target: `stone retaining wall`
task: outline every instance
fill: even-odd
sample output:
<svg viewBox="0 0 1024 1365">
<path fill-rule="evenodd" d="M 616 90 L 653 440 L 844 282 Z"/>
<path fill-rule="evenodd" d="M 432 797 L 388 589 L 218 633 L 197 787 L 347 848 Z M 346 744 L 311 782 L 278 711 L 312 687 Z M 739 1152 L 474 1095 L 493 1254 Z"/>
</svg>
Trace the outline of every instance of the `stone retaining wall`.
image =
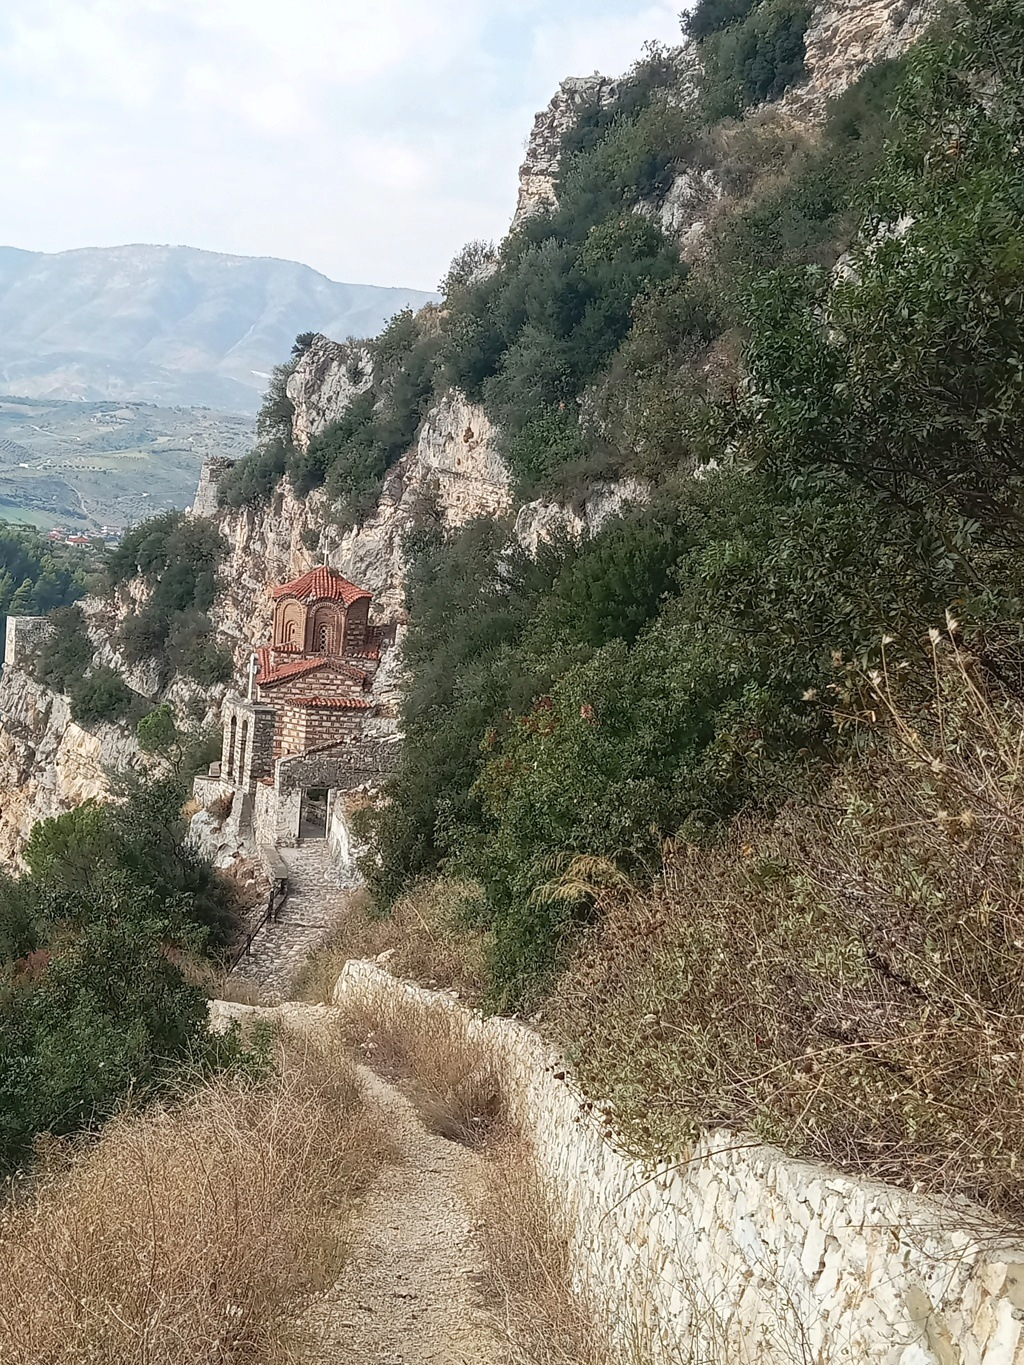
<svg viewBox="0 0 1024 1365">
<path fill-rule="evenodd" d="M 685 1161 L 651 1172 L 622 1154 L 607 1138 L 599 1112 L 574 1089 L 557 1054 L 532 1030 L 509 1020 L 481 1019 L 451 998 L 396 980 L 372 963 L 348 963 L 335 989 L 335 1004 L 358 1000 L 372 1010 L 410 1010 L 414 1026 L 431 1027 L 440 1010 L 458 1019 L 468 1038 L 486 1041 L 512 1117 L 533 1144 L 540 1177 L 568 1219 L 579 1285 L 592 1303 L 596 1321 L 627 1357 L 638 1327 L 645 1358 L 653 1364 L 802 1365 L 1017 1365 L 1024 1360 L 1024 1234 L 1009 1238 L 974 1207 L 933 1200 L 795 1160 L 744 1136 L 724 1131 L 707 1134 Z"/>
<path fill-rule="evenodd" d="M 276 769 L 276 786 L 281 793 L 302 789 L 323 788 L 341 791 L 356 789 L 383 779 L 396 768 L 401 746 L 397 741 L 366 740 L 339 744 L 320 751 L 297 755 L 280 760 Z"/>
</svg>

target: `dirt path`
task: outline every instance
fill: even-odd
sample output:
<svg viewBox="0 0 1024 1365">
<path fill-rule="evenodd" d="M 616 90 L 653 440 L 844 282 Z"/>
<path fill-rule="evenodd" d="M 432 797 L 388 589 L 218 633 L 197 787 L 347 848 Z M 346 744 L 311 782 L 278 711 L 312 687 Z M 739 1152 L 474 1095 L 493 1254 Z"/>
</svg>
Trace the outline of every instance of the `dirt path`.
<svg viewBox="0 0 1024 1365">
<path fill-rule="evenodd" d="M 489 1365 L 496 1365 L 501 1357 L 497 1341 L 488 1324 L 476 1280 L 481 1265 L 475 1233 L 483 1189 L 483 1159 L 465 1148 L 427 1132 L 405 1096 L 370 1072 L 363 1072 L 369 1098 L 400 1154 L 397 1163 L 386 1167 L 365 1201 L 352 1232 L 353 1247 L 339 1282 L 314 1312 L 320 1365 Z"/>
<path fill-rule="evenodd" d="M 346 1239 L 352 1244 L 337 1284 L 309 1308 L 302 1325 L 312 1341 L 308 1365 L 497 1365 L 505 1358 L 477 1285 L 483 1257 L 477 1239 L 486 1168 L 484 1159 L 469 1149 L 427 1131 L 409 1100 L 396 1088 L 365 1067 L 359 1067 L 368 1106 L 395 1147 L 396 1160 L 385 1164 L 357 1213 L 354 1225 L 346 1220 Z M 249 1015 L 277 1020 L 294 1033 L 311 1035 L 333 1026 L 334 1011 L 328 1007 L 288 1004 L 276 1008 L 218 1007 L 224 1017 L 242 1019 Z"/>
</svg>

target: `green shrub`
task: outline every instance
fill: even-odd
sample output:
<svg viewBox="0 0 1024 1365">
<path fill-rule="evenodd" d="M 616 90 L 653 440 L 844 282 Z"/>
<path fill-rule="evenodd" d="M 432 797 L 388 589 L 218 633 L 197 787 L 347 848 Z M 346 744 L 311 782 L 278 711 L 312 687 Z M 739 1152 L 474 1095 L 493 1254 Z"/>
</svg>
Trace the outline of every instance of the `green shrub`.
<svg viewBox="0 0 1024 1365">
<path fill-rule="evenodd" d="M 233 659 L 231 653 L 217 645 L 211 621 L 204 613 L 192 611 L 179 613 L 174 616 L 166 641 L 166 656 L 169 663 L 177 673 L 190 678 L 204 686 L 210 687 L 230 681 L 233 673 Z"/>
<path fill-rule="evenodd" d="M 79 551 L 66 547 L 55 548 L 34 531 L 6 526 L 0 522 L 0 617 L 11 615 L 44 615 L 57 608 L 70 604 L 83 595 L 86 589 L 86 565 Z M 0 645 L 0 661 L 5 647 L 4 640 Z"/>
<path fill-rule="evenodd" d="M 314 333 L 303 333 L 296 338 L 289 361 L 274 368 L 257 419 L 257 442 L 255 448 L 227 471 L 218 484 L 218 500 L 220 505 L 235 508 L 267 502 L 283 474 L 294 449 L 293 440 L 294 405 L 287 392 L 287 385 L 298 363 L 316 337 Z"/>
<path fill-rule="evenodd" d="M 81 679 L 92 662 L 93 650 L 87 633 L 84 615 L 80 607 L 73 605 L 54 610 L 50 615 L 50 630 L 37 655 L 35 666 L 35 676 L 39 682 L 55 691 L 68 692 L 74 682 Z"/>
<path fill-rule="evenodd" d="M 647 45 L 644 56 L 620 82 L 614 98 L 604 104 L 595 101 L 581 110 L 573 127 L 567 131 L 562 144 L 562 156 L 570 158 L 590 151 L 601 143 L 617 123 L 626 123 L 645 113 L 661 94 L 671 91 L 679 83 L 680 73 L 676 53 L 655 43 Z"/>
<path fill-rule="evenodd" d="M 580 945 L 544 1014 L 557 1037 L 569 1047 L 584 1089 L 609 1101 L 620 1140 L 645 1160 L 684 1151 L 702 1131 L 722 1125 L 756 1134 L 793 1154 L 838 1165 L 865 1176 L 981 1202 L 1012 1220 L 1024 1210 L 1024 1130 L 1016 1088 L 1005 1079 L 1021 1062 L 1019 942 L 1023 901 L 1019 795 L 1021 702 L 985 685 L 971 655 L 952 636 L 925 651 L 892 649 L 875 682 L 859 678 L 860 704 L 853 704 L 860 756 L 837 775 L 819 804 L 788 807 L 774 823 L 745 819 L 715 849 L 673 846 L 658 887 L 613 885 L 605 870 L 579 863 L 558 870 L 545 890 L 549 902 L 575 904 L 586 895 L 601 923 Z M 849 680 L 836 671 L 841 696 L 850 699 Z"/>
<path fill-rule="evenodd" d="M 83 725 L 104 721 L 110 722 L 126 718 L 132 701 L 133 694 L 116 671 L 106 666 L 93 669 L 87 676 L 72 683 L 70 693 L 72 718 Z"/>
<path fill-rule="evenodd" d="M 275 438 L 237 462 L 220 480 L 218 486 L 218 500 L 220 505 L 233 508 L 255 505 L 268 502 L 285 472 L 287 465 L 289 446 Z"/>
<path fill-rule="evenodd" d="M 139 721 L 136 728 L 136 737 L 141 751 L 148 754 L 170 758 L 177 752 L 180 742 L 180 738 L 173 707 L 167 702 L 156 707 Z"/>
<path fill-rule="evenodd" d="M 18 880 L 0 878 L 0 1168 L 23 1160 L 38 1132 L 71 1133 L 96 1127 L 130 1097 L 141 1101 L 175 1083 L 175 1068 L 211 1064 L 222 1049 L 207 1040 L 207 1001 L 188 964 L 225 944 L 235 920 L 235 903 L 228 886 L 188 843 L 181 807 L 186 792 L 171 780 L 131 787 L 119 805 L 90 804 L 35 826 L 24 853 L 30 873 Z"/>
<path fill-rule="evenodd" d="M 120 645 L 129 662 L 138 664 L 151 660 L 210 686 L 230 679 L 230 659 L 214 645 L 212 624 L 207 615 L 217 596 L 217 571 L 228 545 L 215 524 L 204 519 L 192 519 L 173 511 L 129 531 L 111 560 L 109 571 L 113 586 L 137 575 L 151 588 L 143 611 L 126 615 L 120 634 Z"/>
<path fill-rule="evenodd" d="M 122 652 L 128 663 L 137 665 L 162 658 L 169 629 L 169 618 L 147 606 L 140 612 L 126 614 L 120 630 L 120 643 Z"/>
<path fill-rule="evenodd" d="M 849 246 L 856 232 L 872 179 L 880 167 L 887 140 L 896 135 L 893 120 L 896 104 L 906 78 L 906 60 L 881 63 L 869 69 L 857 83 L 830 104 L 820 139 L 813 151 L 798 156 L 780 185 L 729 217 L 716 242 L 716 270 L 730 296 L 742 288 L 744 283 L 788 263 L 814 263 L 830 267 Z"/>
<path fill-rule="evenodd" d="M 134 696 L 119 674 L 107 666 L 92 668 L 93 648 L 88 636 L 84 614 L 79 606 L 69 606 L 50 613 L 51 628 L 38 653 L 35 666 L 35 675 L 38 681 L 52 690 L 65 693 L 70 697 L 72 719 L 82 724 L 120 720 L 128 715 Z"/>
<path fill-rule="evenodd" d="M 759 0 L 698 0 L 697 4 L 685 15 L 684 24 L 686 33 L 695 40 L 701 41 L 713 34 L 744 20 Z"/>
<path fill-rule="evenodd" d="M 173 1066 L 200 1059 L 209 1046 L 204 1042 L 207 1002 L 201 988 L 189 983 L 167 955 L 159 904 L 149 891 L 126 886 L 74 898 L 75 913 L 84 921 L 81 931 L 58 941 L 38 979 L 18 977 L 0 1006 L 0 1166 L 7 1168 L 24 1158 L 34 1137 L 44 1131 L 57 1135 L 95 1129 L 130 1096 L 143 1101 L 168 1084 Z"/>
<path fill-rule="evenodd" d="M 985 57 L 964 42 L 943 55 L 928 49 L 913 57 L 900 137 L 893 141 L 874 190 L 876 207 L 843 278 L 834 285 L 819 275 L 793 270 L 755 280 L 745 305 L 752 336 L 747 362 L 766 407 L 754 424 L 758 451 L 780 469 L 838 467 L 902 500 L 953 509 L 965 519 L 956 532 L 958 544 L 970 540 L 979 521 L 997 541 L 1021 536 L 1024 468 L 1016 435 L 1024 418 L 1024 391 L 1017 378 L 1024 336 L 1020 265 L 1024 244 L 1019 208 L 1024 199 L 1024 177 L 1015 151 L 1022 123 L 1010 106 L 981 104 L 968 92 L 961 72 Z M 1003 55 L 1009 62 L 1014 41 L 1003 34 Z M 950 80 L 960 101 L 950 106 Z M 913 112 L 915 135 L 905 126 Z M 949 126 L 958 129 L 950 149 Z"/>
<path fill-rule="evenodd" d="M 169 763 L 173 772 L 187 778 L 208 769 L 209 765 L 220 757 L 222 746 L 222 734 L 219 727 L 201 729 L 196 722 L 200 717 L 194 719 L 192 723 L 180 724 L 171 705 L 164 703 L 156 707 L 140 719 L 136 727 L 136 737 L 141 751 L 162 758 Z"/>
<path fill-rule="evenodd" d="M 324 484 L 336 521 L 343 524 L 361 521 L 373 505 L 386 472 L 411 448 L 433 392 L 438 344 L 427 313 L 418 316 L 407 310 L 396 315 L 377 339 L 366 345 L 372 359 L 371 386 L 354 398 L 339 419 L 313 438 L 305 452 L 293 451 L 288 462 L 288 472 L 295 491 L 301 496 Z"/>
<path fill-rule="evenodd" d="M 702 49 L 706 75 L 705 99 L 708 115 L 712 120 L 738 114 L 751 105 L 776 99 L 806 74 L 804 37 L 811 13 L 811 6 L 802 0 L 762 0 L 742 22 L 712 34 L 704 43 Z"/>
</svg>

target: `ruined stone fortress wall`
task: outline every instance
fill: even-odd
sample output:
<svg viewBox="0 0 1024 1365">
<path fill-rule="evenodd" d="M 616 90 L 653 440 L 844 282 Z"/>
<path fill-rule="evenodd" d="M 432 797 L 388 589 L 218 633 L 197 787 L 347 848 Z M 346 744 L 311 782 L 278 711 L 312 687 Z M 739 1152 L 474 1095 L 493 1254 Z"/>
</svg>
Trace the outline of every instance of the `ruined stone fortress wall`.
<svg viewBox="0 0 1024 1365">
<path fill-rule="evenodd" d="M 8 616 L 6 620 L 4 661 L 10 668 L 25 668 L 30 666 L 36 652 L 52 631 L 52 622 L 48 616 Z"/>
<path fill-rule="evenodd" d="M 621 1153 L 607 1138 L 601 1117 L 573 1087 L 557 1054 L 535 1032 L 511 1020 L 480 1018 L 451 998 L 398 981 L 374 964 L 349 962 L 335 989 L 337 1006 L 356 999 L 372 1011 L 410 1011 L 413 1025 L 430 1029 L 442 1011 L 488 1049 L 513 1120 L 533 1145 L 538 1173 L 568 1223 L 578 1284 L 590 1300 L 598 1327 L 624 1355 L 638 1345 L 652 1365 L 696 1361 L 725 1365 L 810 1365 L 1011 1365 L 1024 1359 L 1024 1239 L 1003 1239 L 979 1209 L 934 1200 L 788 1158 L 779 1151 L 731 1132 L 708 1133 L 686 1160 L 653 1172 Z M 624 1324 L 640 1324 L 640 1342 Z"/>
</svg>

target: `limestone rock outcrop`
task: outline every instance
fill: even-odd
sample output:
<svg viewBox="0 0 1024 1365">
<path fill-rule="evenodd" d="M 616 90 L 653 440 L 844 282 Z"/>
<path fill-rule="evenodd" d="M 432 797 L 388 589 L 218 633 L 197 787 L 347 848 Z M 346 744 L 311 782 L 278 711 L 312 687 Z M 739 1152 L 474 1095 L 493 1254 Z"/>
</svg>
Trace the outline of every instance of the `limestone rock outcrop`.
<svg viewBox="0 0 1024 1365">
<path fill-rule="evenodd" d="M 569 78 L 562 83 L 546 109 L 537 115 L 520 172 L 519 200 L 512 226 L 514 230 L 530 217 L 556 205 L 556 187 L 560 171 L 562 138 L 575 124 L 581 108 L 594 102 L 609 104 L 614 100 L 619 86 L 615 81 L 595 73 L 592 77 Z"/>
<path fill-rule="evenodd" d="M 354 399 L 367 390 L 372 382 L 372 358 L 367 347 L 356 343 L 335 342 L 323 336 L 317 336 L 299 361 L 287 384 L 287 393 L 294 406 L 293 439 L 299 449 L 305 452 L 311 440 L 343 415 Z"/>
<path fill-rule="evenodd" d="M 144 762 L 132 735 L 124 726 L 107 724 L 83 727 L 72 721 L 68 699 L 38 684 L 22 669 L 6 665 L 0 675 L 0 857 L 6 864 L 18 863 L 25 843 L 36 821 L 63 813 L 91 799 L 105 799 L 109 789 L 109 772 L 143 768 Z"/>
<path fill-rule="evenodd" d="M 638 480 L 629 478 L 616 482 L 595 483 L 578 502 L 568 504 L 539 500 L 524 504 L 517 514 L 514 531 L 521 545 L 532 555 L 536 555 L 541 545 L 564 535 L 577 542 L 596 534 L 606 520 L 632 505 L 638 505 L 647 501 L 649 494 L 646 486 Z"/>
<path fill-rule="evenodd" d="M 780 102 L 780 108 L 788 114 L 804 119 L 815 120 L 821 118 L 828 100 L 837 97 L 857 81 L 872 64 L 901 56 L 921 35 L 936 9 L 931 0 L 827 0 L 814 6 L 805 38 L 808 79 L 790 90 Z"/>
</svg>

